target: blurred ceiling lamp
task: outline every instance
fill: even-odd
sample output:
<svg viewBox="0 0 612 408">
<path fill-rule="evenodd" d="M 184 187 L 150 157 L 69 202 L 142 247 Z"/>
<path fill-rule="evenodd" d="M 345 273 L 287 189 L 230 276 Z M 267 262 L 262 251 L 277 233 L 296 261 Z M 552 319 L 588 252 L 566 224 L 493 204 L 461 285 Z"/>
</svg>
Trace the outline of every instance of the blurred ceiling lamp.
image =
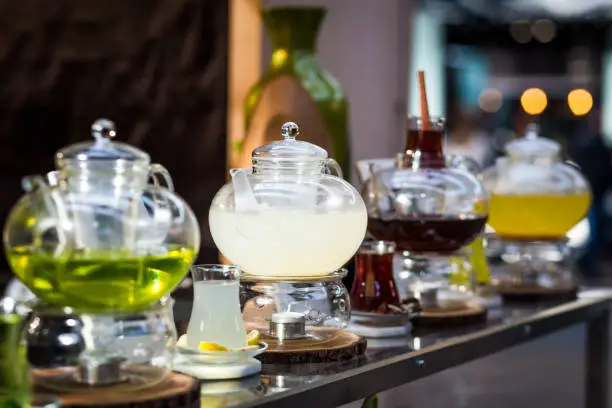
<svg viewBox="0 0 612 408">
<path fill-rule="evenodd" d="M 543 43 L 547 43 L 551 41 L 555 37 L 556 33 L 556 28 L 555 24 L 550 20 L 546 19 L 542 19 L 535 22 L 531 27 L 531 34 L 539 41 Z"/>
<path fill-rule="evenodd" d="M 480 94 L 478 99 L 478 103 L 481 109 L 486 112 L 490 113 L 494 113 L 498 111 L 502 107 L 503 101 L 503 97 L 500 91 L 496 89 L 492 88 L 488 88 L 483 90 Z"/>
<path fill-rule="evenodd" d="M 591 93 L 584 89 L 573 89 L 568 95 L 567 100 L 569 107 L 573 114 L 577 116 L 581 116 L 585 115 L 592 109 L 593 105 L 593 99 Z"/>
<path fill-rule="evenodd" d="M 510 33 L 514 40 L 519 43 L 523 44 L 527 43 L 532 39 L 532 35 L 529 22 L 525 21 L 517 21 L 512 23 L 510 27 Z"/>
<path fill-rule="evenodd" d="M 521 96 L 520 101 L 523 108 L 525 112 L 531 115 L 537 115 L 543 112 L 547 105 L 547 98 L 546 93 L 542 90 L 538 88 L 531 88 L 524 91 Z"/>
</svg>

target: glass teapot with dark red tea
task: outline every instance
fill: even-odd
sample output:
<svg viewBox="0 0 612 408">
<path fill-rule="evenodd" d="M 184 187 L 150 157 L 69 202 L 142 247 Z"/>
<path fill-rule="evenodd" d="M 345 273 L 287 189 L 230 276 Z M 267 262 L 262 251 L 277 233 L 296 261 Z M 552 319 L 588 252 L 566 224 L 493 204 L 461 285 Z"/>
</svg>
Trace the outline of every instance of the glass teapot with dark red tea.
<svg viewBox="0 0 612 408">
<path fill-rule="evenodd" d="M 452 253 L 468 245 L 480 235 L 487 221 L 488 208 L 486 191 L 477 178 L 469 172 L 457 167 L 449 167 L 443 149 L 444 126 L 445 122 L 443 118 L 430 119 L 428 127 L 424 130 L 420 118 L 414 117 L 410 119 L 408 137 L 413 139 L 414 150 L 408 150 L 397 160 L 398 166 L 373 172 L 366 198 L 368 213 L 368 232 L 377 239 L 395 242 L 399 250 L 407 250 L 414 254 L 425 253 Z"/>
</svg>

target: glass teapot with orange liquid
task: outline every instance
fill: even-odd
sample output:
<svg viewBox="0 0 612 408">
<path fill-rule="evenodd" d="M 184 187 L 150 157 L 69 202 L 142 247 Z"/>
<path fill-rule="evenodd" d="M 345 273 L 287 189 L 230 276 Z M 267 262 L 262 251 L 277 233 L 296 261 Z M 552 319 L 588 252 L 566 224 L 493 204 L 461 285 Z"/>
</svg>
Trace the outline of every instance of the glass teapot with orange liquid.
<svg viewBox="0 0 612 408">
<path fill-rule="evenodd" d="M 587 181 L 577 167 L 563 162 L 560 157 L 560 146 L 556 141 L 538 136 L 538 130 L 536 124 L 530 124 L 524 138 L 511 141 L 504 147 L 508 155 L 498 159 L 495 165 L 483 173 L 483 182 L 490 195 L 490 211 L 488 223 L 500 237 L 518 240 L 556 240 L 564 238 L 568 231 L 578 223 L 588 212 L 591 199 L 590 189 Z"/>
<path fill-rule="evenodd" d="M 578 284 L 574 268 L 573 255 L 567 244 L 566 234 L 588 214 L 591 200 L 591 194 L 588 182 L 577 167 L 561 160 L 561 146 L 555 141 L 539 136 L 537 125 L 530 124 L 524 137 L 507 143 L 505 147 L 507 155 L 497 159 L 497 163 L 483 173 L 482 180 L 490 196 L 488 225 L 495 230 L 495 239 L 501 241 L 504 248 L 500 257 L 502 261 L 501 273 L 498 278 L 500 291 L 504 296 L 523 299 L 556 296 L 575 296 Z"/>
</svg>

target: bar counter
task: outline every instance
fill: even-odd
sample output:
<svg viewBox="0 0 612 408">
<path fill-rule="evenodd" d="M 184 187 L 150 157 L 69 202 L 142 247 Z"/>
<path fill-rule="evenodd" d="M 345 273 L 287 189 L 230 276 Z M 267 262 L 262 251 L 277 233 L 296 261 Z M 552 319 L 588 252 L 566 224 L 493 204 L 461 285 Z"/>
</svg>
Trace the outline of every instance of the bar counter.
<svg viewBox="0 0 612 408">
<path fill-rule="evenodd" d="M 561 304 L 528 304 L 506 305 L 500 308 L 490 310 L 488 321 L 480 325 L 434 332 L 406 338 L 368 339 L 368 347 L 365 356 L 348 361 L 322 364 L 264 365 L 262 374 L 234 381 L 202 382 L 203 407 L 215 401 L 222 407 L 311 408 L 335 407 L 356 401 L 466 363 L 562 330 L 576 324 L 586 323 L 585 388 L 585 408 L 607 407 L 608 395 L 608 369 L 610 314 L 612 303 L 612 290 L 592 288 L 581 292 L 578 300 Z M 179 301 L 176 308 L 178 325 L 186 323 L 189 316 L 181 312 L 190 308 L 186 301 Z"/>
</svg>

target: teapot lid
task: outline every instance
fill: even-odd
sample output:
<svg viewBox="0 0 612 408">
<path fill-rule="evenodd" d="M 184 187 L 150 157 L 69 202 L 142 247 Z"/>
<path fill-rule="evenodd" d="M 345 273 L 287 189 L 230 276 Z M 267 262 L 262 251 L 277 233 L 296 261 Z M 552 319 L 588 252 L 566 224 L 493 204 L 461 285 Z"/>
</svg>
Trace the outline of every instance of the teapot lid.
<svg viewBox="0 0 612 408">
<path fill-rule="evenodd" d="M 70 145 L 59 150 L 56 154 L 56 165 L 58 169 L 64 168 L 73 165 L 81 167 L 87 163 L 95 163 L 97 167 L 103 168 L 107 166 L 114 168 L 117 162 L 125 163 L 132 168 L 142 165 L 145 169 L 150 161 L 150 156 L 143 151 L 127 144 L 111 141 L 117 135 L 115 123 L 107 119 L 98 119 L 91 125 L 91 134 L 94 139 L 93 142 L 84 142 Z"/>
<path fill-rule="evenodd" d="M 300 134 L 298 125 L 292 122 L 286 122 L 281 129 L 282 140 L 270 142 L 259 147 L 253 150 L 252 155 L 253 158 L 258 158 L 281 159 L 285 158 L 289 159 L 294 158 L 327 158 L 328 154 L 326 150 L 314 144 L 304 141 L 297 140 L 296 137 Z"/>
<path fill-rule="evenodd" d="M 525 137 L 511 141 L 506 144 L 505 148 L 508 154 L 513 157 L 536 156 L 554 156 L 558 154 L 560 150 L 560 144 L 553 140 L 538 136 L 538 126 L 534 123 L 532 123 L 527 126 Z"/>
</svg>

